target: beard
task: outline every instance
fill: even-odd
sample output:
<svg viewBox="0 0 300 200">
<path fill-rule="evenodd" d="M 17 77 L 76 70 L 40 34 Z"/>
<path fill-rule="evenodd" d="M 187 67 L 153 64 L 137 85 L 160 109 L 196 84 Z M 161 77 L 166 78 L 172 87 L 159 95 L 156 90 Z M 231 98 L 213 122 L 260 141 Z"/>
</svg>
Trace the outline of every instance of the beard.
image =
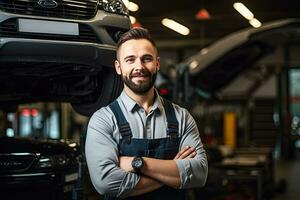
<svg viewBox="0 0 300 200">
<path fill-rule="evenodd" d="M 122 78 L 126 86 L 135 93 L 141 95 L 146 94 L 154 85 L 157 75 L 157 71 L 154 72 L 156 73 L 151 74 L 151 73 L 148 69 L 144 68 L 139 71 L 140 72 L 134 72 L 136 73 L 131 72 L 128 77 L 122 74 Z M 138 76 L 145 77 L 146 77 L 146 80 L 142 81 L 138 81 L 138 84 L 135 83 L 131 80 L 135 77 L 140 77 Z"/>
</svg>

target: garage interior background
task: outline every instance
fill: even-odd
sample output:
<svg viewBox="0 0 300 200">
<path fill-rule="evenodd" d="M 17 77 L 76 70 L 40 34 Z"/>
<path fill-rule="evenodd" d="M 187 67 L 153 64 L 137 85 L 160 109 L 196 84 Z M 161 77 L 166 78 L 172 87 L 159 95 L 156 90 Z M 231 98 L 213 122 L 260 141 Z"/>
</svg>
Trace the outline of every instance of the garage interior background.
<svg viewBox="0 0 300 200">
<path fill-rule="evenodd" d="M 297 187 L 300 182 L 299 176 L 300 162 L 300 104 L 299 35 L 293 35 L 293 44 L 290 49 L 280 48 L 275 53 L 251 66 L 244 66 L 251 70 L 245 70 L 214 93 L 217 98 L 209 99 L 206 93 L 202 93 L 190 85 L 186 85 L 187 73 L 180 68 L 186 60 L 206 47 L 236 31 L 252 27 L 233 7 L 234 1 L 207 0 L 163 1 L 153 0 L 149 1 L 137 0 L 131 0 L 139 6 L 138 10 L 129 14 L 137 19 L 132 25 L 145 27 L 150 31 L 157 44 L 160 53 L 162 69 L 157 85 L 161 94 L 187 107 L 192 113 L 197 121 L 202 139 L 206 146 L 211 164 L 210 175 L 207 186 L 203 189 L 196 190 L 191 193 L 191 199 L 196 199 L 200 197 L 208 199 L 272 199 L 276 200 L 289 199 L 300 199 L 300 192 Z M 85 132 L 85 127 L 88 119 L 74 111 L 69 104 L 48 103 L 46 104 L 26 104 L 19 107 L 17 114 L 20 118 L 22 129 L 25 133 L 20 132 L 18 136 L 34 136 L 27 127 L 34 127 L 35 112 L 39 111 L 47 113 L 49 126 L 49 138 L 68 139 L 82 144 Z M 289 18 L 300 18 L 300 2 L 295 0 L 268 0 L 262 1 L 254 0 L 240 1 L 249 8 L 255 16 L 263 25 L 268 22 Z M 188 27 L 191 32 L 187 35 L 182 35 L 162 25 L 161 21 L 165 18 L 172 19 Z M 74 191 L 73 199 L 83 199 L 94 193 L 82 181 Z M 15 113 L 4 113 L 9 120 Z M 5 131 L 7 135 L 13 134 Z"/>
</svg>

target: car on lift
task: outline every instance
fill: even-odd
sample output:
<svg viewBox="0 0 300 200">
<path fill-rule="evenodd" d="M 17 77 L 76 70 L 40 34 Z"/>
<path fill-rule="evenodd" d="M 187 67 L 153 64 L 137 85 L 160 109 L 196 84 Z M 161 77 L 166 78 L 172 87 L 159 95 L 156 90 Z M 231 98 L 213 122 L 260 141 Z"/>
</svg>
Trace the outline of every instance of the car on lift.
<svg viewBox="0 0 300 200">
<path fill-rule="evenodd" d="M 119 94 L 122 88 L 121 79 L 114 73 L 113 62 L 115 55 L 115 45 L 121 34 L 130 29 L 131 25 L 128 14 L 128 10 L 121 0 L 30 0 L 26 1 L 20 0 L 2 0 L 0 4 L 0 80 L 2 87 L 0 94 L 0 107 L 7 109 L 12 108 L 20 102 L 18 94 L 23 93 L 22 101 L 38 99 L 48 101 L 57 100 L 70 102 L 77 111 L 84 115 L 91 115 L 95 109 L 107 104 Z M 12 96 L 12 91 L 17 94 Z"/>
<path fill-rule="evenodd" d="M 267 79 L 272 75 L 276 74 L 279 68 L 277 67 L 278 63 L 285 63 L 286 58 L 282 52 L 288 51 L 289 47 L 298 42 L 300 23 L 300 19 L 283 19 L 263 24 L 260 28 L 249 28 L 235 32 L 213 43 L 209 46 L 202 49 L 197 53 L 184 61 L 181 64 L 186 67 L 189 75 L 190 85 L 194 87 L 194 92 L 198 95 L 205 99 L 216 100 L 239 100 L 248 99 L 257 88 L 262 85 L 263 81 Z M 264 65 L 260 64 L 263 60 Z"/>
<path fill-rule="evenodd" d="M 2 0 L 0 4 L 0 82 L 2 86 L 0 90 L 0 109 L 5 114 L 1 116 L 1 121 L 7 121 L 7 113 L 16 113 L 19 105 L 24 103 L 28 104 L 34 102 L 63 102 L 70 103 L 79 114 L 89 117 L 92 113 L 101 107 L 108 104 L 119 95 L 122 89 L 122 80 L 114 71 L 113 62 L 115 58 L 115 46 L 119 36 L 131 27 L 127 9 L 121 0 L 13 0 Z M 29 134 L 30 137 L 20 137 L 20 128 L 15 129 L 14 136 L 7 137 L 7 129 L 1 129 L 0 137 L 0 191 L 1 199 L 71 199 L 75 185 L 80 175 L 79 171 L 80 147 L 76 143 Z"/>
</svg>

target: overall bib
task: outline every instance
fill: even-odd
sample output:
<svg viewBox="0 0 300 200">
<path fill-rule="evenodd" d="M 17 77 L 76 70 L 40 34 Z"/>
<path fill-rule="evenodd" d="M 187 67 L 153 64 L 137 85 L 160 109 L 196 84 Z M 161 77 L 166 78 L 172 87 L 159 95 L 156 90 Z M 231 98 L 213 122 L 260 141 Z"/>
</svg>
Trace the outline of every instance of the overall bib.
<svg viewBox="0 0 300 200">
<path fill-rule="evenodd" d="M 117 101 L 115 101 L 109 105 L 115 116 L 116 117 L 118 126 L 122 137 L 119 143 L 119 152 L 120 156 L 129 156 L 148 157 L 160 159 L 173 159 L 178 152 L 180 141 L 178 130 L 178 122 L 176 118 L 173 106 L 168 100 L 164 99 L 164 105 L 167 121 L 167 138 L 151 139 L 140 139 L 132 138 L 132 133 L 129 124 L 125 118 L 121 110 Z M 149 193 L 138 196 L 125 198 L 128 200 L 161 200 L 165 199 L 180 200 L 185 200 L 185 190 L 176 189 L 166 186 L 162 187 Z M 116 200 L 119 198 L 105 197 L 106 200 Z"/>
</svg>

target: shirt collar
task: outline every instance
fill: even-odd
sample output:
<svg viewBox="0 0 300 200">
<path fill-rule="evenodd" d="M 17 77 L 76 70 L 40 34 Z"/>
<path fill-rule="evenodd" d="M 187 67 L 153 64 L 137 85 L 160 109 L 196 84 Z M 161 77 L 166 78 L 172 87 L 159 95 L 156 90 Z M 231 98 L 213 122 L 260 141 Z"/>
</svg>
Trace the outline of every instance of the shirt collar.
<svg viewBox="0 0 300 200">
<path fill-rule="evenodd" d="M 152 109 L 153 110 L 157 112 L 162 112 L 163 108 L 163 103 L 162 98 L 159 94 L 157 90 L 155 88 L 155 99 Z"/>
<path fill-rule="evenodd" d="M 138 103 L 126 94 L 127 93 L 123 90 L 120 96 L 121 100 L 123 101 L 127 108 L 130 112 L 133 112 L 139 109 L 140 107 Z M 163 108 L 163 104 L 161 96 L 159 94 L 155 88 L 155 98 L 154 103 L 152 107 L 152 110 L 157 112 L 157 111 L 161 112 Z"/>
<path fill-rule="evenodd" d="M 136 106 L 140 107 L 139 106 L 132 98 L 128 96 L 124 90 L 123 90 L 120 96 L 121 100 L 125 103 L 123 104 L 126 105 L 127 109 L 132 112 L 138 107 Z"/>
</svg>

